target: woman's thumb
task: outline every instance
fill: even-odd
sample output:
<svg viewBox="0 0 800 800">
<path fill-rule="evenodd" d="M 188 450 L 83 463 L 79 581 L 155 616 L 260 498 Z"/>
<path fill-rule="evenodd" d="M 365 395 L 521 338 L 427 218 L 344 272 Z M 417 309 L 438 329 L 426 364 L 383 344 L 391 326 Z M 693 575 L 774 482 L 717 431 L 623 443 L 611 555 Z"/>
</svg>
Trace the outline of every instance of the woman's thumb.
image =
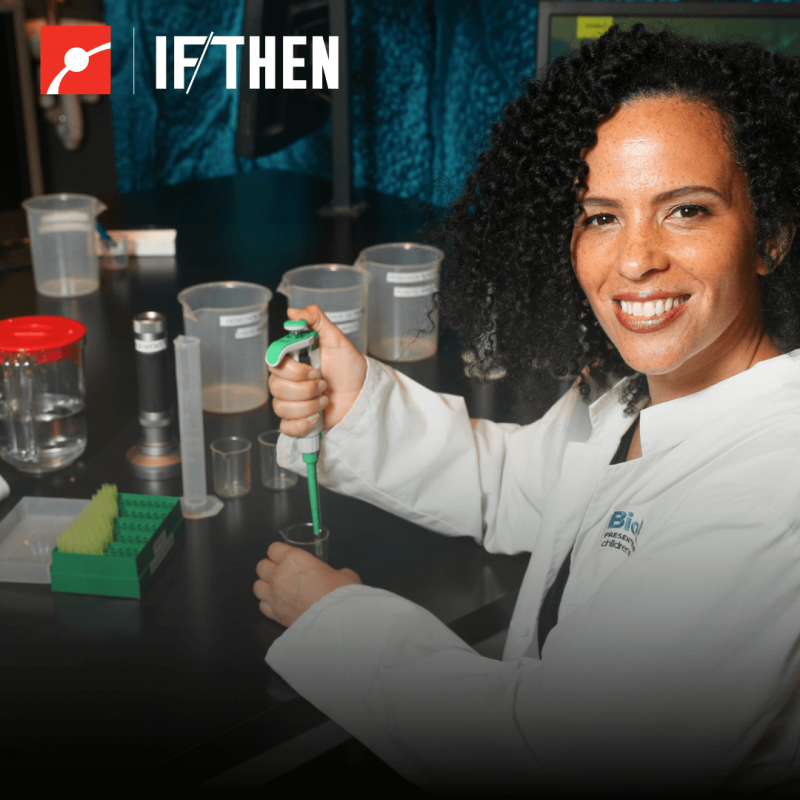
<svg viewBox="0 0 800 800">
<path fill-rule="evenodd" d="M 319 334 L 321 346 L 341 346 L 343 339 L 349 343 L 349 339 L 342 333 L 338 326 L 331 322 L 320 308 L 316 305 L 311 305 L 301 309 L 288 308 L 287 312 L 290 319 L 295 320 L 301 319 L 306 321 L 310 328 Z"/>
</svg>

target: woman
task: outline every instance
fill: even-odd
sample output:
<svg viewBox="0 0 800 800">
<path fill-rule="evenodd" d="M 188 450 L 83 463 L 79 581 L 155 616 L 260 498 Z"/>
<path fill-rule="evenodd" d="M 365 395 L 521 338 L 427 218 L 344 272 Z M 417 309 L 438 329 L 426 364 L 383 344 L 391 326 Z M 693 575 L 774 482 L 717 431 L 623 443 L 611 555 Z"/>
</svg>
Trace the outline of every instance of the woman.
<svg viewBox="0 0 800 800">
<path fill-rule="evenodd" d="M 563 58 L 507 108 L 449 220 L 451 288 L 442 305 L 485 371 L 500 364 L 519 381 L 532 367 L 578 377 L 574 386 L 539 422 L 522 427 L 468 419 L 462 400 L 427 391 L 380 363 L 362 358 L 315 307 L 297 312 L 319 332 L 325 381 L 304 365 L 286 362 L 269 381 L 284 434 L 302 436 L 322 412 L 327 432 L 319 472 L 325 485 L 368 500 L 443 534 L 472 536 L 493 552 L 532 552 L 501 663 L 481 657 L 427 612 L 387 592 L 363 586 L 350 570 L 335 571 L 282 544 L 271 545 L 254 588 L 264 614 L 290 627 L 272 646 L 266 660 L 303 694 L 408 778 L 429 789 L 481 791 L 711 789 L 722 786 L 750 791 L 785 784 L 800 777 L 800 486 L 800 283 L 794 221 L 800 186 L 800 64 L 747 45 L 703 45 L 639 27 L 628 33 L 615 28 L 572 58 Z M 303 470 L 291 439 L 283 436 L 286 461 Z M 493 327 L 496 350 L 480 347 Z"/>
</svg>

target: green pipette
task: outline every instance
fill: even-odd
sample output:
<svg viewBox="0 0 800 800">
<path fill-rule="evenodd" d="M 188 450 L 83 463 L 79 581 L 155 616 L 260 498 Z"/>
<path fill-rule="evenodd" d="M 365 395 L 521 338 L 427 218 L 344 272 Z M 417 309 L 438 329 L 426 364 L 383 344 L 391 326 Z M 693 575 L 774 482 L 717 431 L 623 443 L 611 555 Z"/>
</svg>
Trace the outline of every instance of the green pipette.
<svg viewBox="0 0 800 800">
<path fill-rule="evenodd" d="M 321 374 L 321 360 L 317 332 L 310 330 L 306 320 L 287 321 L 283 325 L 288 334 L 270 344 L 266 356 L 266 361 L 269 366 L 277 366 L 287 354 L 299 362 L 306 356 L 309 364 Z M 321 410 L 319 420 L 305 437 L 298 438 L 298 446 L 307 466 L 309 495 L 316 554 L 320 559 L 323 555 L 323 543 L 320 537 L 321 530 L 319 492 L 316 477 L 316 468 L 323 425 Z"/>
</svg>

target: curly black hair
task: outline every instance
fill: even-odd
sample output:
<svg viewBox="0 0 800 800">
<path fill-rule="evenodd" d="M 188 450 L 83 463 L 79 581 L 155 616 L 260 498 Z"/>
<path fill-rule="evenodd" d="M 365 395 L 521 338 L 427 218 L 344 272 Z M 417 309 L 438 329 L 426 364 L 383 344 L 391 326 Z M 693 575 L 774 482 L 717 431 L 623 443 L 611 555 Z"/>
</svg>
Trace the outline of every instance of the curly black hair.
<svg viewBox="0 0 800 800">
<path fill-rule="evenodd" d="M 768 248 L 791 224 L 800 201 L 800 58 L 771 53 L 752 43 L 703 43 L 665 31 L 652 33 L 639 23 L 626 31 L 615 25 L 600 38 L 556 60 L 542 78 L 530 80 L 521 95 L 511 101 L 491 129 L 488 149 L 478 156 L 477 164 L 441 226 L 439 240 L 446 250 L 446 282 L 437 300 L 443 323 L 455 329 L 472 363 L 472 374 L 480 378 L 502 368 L 530 399 L 544 373 L 561 379 L 579 377 L 581 393 L 588 400 L 592 388 L 581 372 L 586 366 L 592 382 L 605 388 L 611 379 L 634 374 L 600 327 L 573 272 L 570 251 L 578 196 L 589 170 L 581 154 L 595 143 L 597 126 L 624 102 L 644 97 L 675 96 L 707 104 L 721 114 L 735 158 L 746 174 L 755 221 L 757 249 L 771 270 L 761 281 L 765 331 L 783 352 L 800 347 L 800 254 L 795 240 L 779 265 L 769 257 Z M 623 400 L 630 415 L 648 395 L 646 376 L 636 375 Z"/>
</svg>

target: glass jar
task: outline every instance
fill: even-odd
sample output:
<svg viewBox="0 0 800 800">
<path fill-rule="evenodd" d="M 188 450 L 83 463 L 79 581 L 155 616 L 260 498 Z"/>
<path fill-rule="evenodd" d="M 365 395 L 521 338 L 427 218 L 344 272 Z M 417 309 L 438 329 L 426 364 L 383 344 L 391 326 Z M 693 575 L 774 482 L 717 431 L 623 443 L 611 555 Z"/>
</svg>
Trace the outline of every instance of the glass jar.
<svg viewBox="0 0 800 800">
<path fill-rule="evenodd" d="M 86 328 L 82 323 L 66 318 L 51 316 L 30 316 L 0 320 L 0 367 L 2 371 L 0 386 L 0 457 L 15 468 L 26 473 L 41 474 L 64 468 L 75 461 L 85 451 L 87 440 L 83 358 Z"/>
</svg>

